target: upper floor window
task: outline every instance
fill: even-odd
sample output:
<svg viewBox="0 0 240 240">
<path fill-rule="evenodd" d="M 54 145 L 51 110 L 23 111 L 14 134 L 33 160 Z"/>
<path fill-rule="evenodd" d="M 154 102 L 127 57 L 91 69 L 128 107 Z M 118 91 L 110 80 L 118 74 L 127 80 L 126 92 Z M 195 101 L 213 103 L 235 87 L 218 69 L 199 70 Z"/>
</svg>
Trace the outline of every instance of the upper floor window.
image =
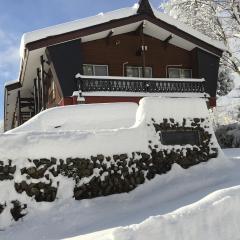
<svg viewBox="0 0 240 240">
<path fill-rule="evenodd" d="M 174 68 L 168 68 L 168 77 L 171 78 L 191 78 L 192 76 L 192 70 L 190 69 Z"/>
<path fill-rule="evenodd" d="M 108 65 L 99 65 L 87 64 L 83 64 L 83 73 L 84 75 L 95 76 L 108 76 Z"/>
<path fill-rule="evenodd" d="M 126 69 L 126 76 L 131 77 L 143 77 L 143 67 L 139 67 L 127 66 Z M 150 67 L 145 67 L 144 70 L 144 77 L 147 78 L 152 78 L 152 68 Z"/>
</svg>

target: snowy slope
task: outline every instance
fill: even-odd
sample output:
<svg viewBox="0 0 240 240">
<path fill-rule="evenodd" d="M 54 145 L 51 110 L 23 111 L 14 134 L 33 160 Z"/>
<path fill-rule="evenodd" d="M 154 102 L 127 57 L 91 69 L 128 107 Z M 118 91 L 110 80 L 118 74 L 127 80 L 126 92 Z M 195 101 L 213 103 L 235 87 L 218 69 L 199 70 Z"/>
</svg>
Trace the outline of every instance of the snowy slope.
<svg viewBox="0 0 240 240">
<path fill-rule="evenodd" d="M 201 240 L 209 239 L 213 240 L 218 239 L 235 240 L 239 239 L 240 233 L 239 223 L 240 221 L 240 186 L 236 186 L 231 188 L 220 190 L 208 195 L 208 196 L 198 202 L 179 209 L 169 214 L 152 217 L 150 217 L 142 223 L 125 227 L 121 227 L 98 233 L 87 236 L 71 238 L 71 240 L 88 240 L 92 239 L 105 240 L 116 240 L 120 239 L 135 240 L 147 240 L 145 239 L 158 240 L 161 235 L 161 239 L 174 240 L 182 239 L 186 240 L 190 240 L 194 239 Z"/>
<path fill-rule="evenodd" d="M 1 216 L 0 221 L 0 240 L 9 240 L 16 239 L 23 240 L 29 240 L 35 238 L 36 240 L 63 239 L 79 236 L 78 239 L 98 239 L 102 235 L 102 239 L 134 239 L 135 235 L 131 225 L 140 223 L 152 216 L 165 215 L 154 219 L 154 225 L 159 223 L 158 219 L 167 218 L 159 224 L 167 224 L 169 231 L 174 231 L 179 236 L 178 228 L 171 229 L 172 218 L 171 212 L 195 202 L 217 190 L 240 185 L 239 173 L 240 169 L 239 161 L 240 157 L 228 161 L 220 151 L 219 159 L 212 159 L 208 162 L 197 165 L 186 170 L 175 164 L 168 174 L 157 176 L 152 181 L 147 181 L 132 192 L 123 194 L 117 194 L 107 197 L 101 197 L 89 200 L 75 201 L 72 196 L 73 182 L 66 177 L 60 176 L 55 180 L 60 182 L 56 201 L 52 203 L 41 202 L 37 203 L 32 199 L 28 198 L 25 193 L 20 195 L 10 189 L 14 188 L 14 182 L 8 181 L 0 182 L 0 203 L 15 199 L 28 204 L 27 215 L 19 222 L 12 221 L 9 212 L 11 206 L 7 205 Z M 19 169 L 28 164 L 26 157 L 35 158 L 45 156 L 69 157 L 69 153 L 78 156 L 93 154 L 127 151 L 138 149 L 148 151 L 146 143 L 151 132 L 146 131 L 146 125 L 153 117 L 157 121 L 167 116 L 179 120 L 183 117 L 208 117 L 208 112 L 203 99 L 177 99 L 149 98 L 142 100 L 138 109 L 136 119 L 136 124 L 129 128 L 92 131 L 75 131 L 39 132 L 33 131 L 22 133 L 0 134 L 0 154 L 3 160 L 7 161 L 8 157 L 13 159 Z M 198 216 L 203 216 L 198 212 L 199 204 L 187 210 L 181 210 L 179 214 L 173 213 L 179 223 L 185 224 L 185 216 L 191 213 L 193 223 L 198 220 Z M 115 236 L 116 230 L 108 230 L 104 233 L 95 233 L 102 230 L 121 227 L 119 226 L 129 226 L 128 230 L 118 229 L 116 234 L 122 234 L 121 238 Z M 210 201 L 203 206 L 209 206 L 212 202 L 216 202 L 215 198 L 209 196 Z M 240 152 L 231 152 L 231 156 L 240 156 Z M 14 179 L 19 182 L 22 177 L 19 173 Z M 86 237 L 81 235 L 93 233 L 95 236 Z M 193 235 L 198 230 L 193 227 Z M 149 219 L 146 223 L 149 227 Z M 145 227 L 145 222 L 141 226 Z"/>
<path fill-rule="evenodd" d="M 19 240 L 30 240 L 34 236 L 35 239 L 42 240 L 64 239 L 102 230 L 122 226 L 126 226 L 146 221 L 138 226 L 131 226 L 126 229 L 109 230 L 104 233 L 95 233 L 89 237 L 83 236 L 74 239 L 94 239 L 122 239 L 127 240 L 138 239 L 160 239 L 149 234 L 160 234 L 167 234 L 172 230 L 172 236 L 179 236 L 176 238 L 162 238 L 165 239 L 189 239 L 187 238 L 179 238 L 187 229 L 189 234 L 198 234 L 190 239 L 200 239 L 223 240 L 227 239 L 235 240 L 239 239 L 239 233 L 236 227 L 236 221 L 239 220 L 240 192 L 238 187 L 214 193 L 215 191 L 240 185 L 239 173 L 240 169 L 240 149 L 224 151 L 230 156 L 235 158 L 230 160 L 222 159 L 200 164 L 187 170 L 183 170 L 179 166 L 175 165 L 173 170 L 169 174 L 158 176 L 154 179 L 141 186 L 129 194 L 122 194 L 89 200 L 75 201 L 68 196 L 64 201 L 58 201 L 54 204 L 48 203 L 41 203 L 37 209 L 31 210 L 24 220 L 14 224 L 12 227 L 0 232 L 0 240 L 15 240 L 17 235 Z M 211 226 L 211 233 L 210 238 L 200 238 L 210 231 L 208 226 Z M 147 232 L 148 238 L 140 238 L 139 235 L 142 231 Z M 225 229 L 227 225 L 226 234 L 219 235 L 221 229 Z M 208 197 L 196 204 L 195 202 L 206 196 Z M 152 229 L 155 224 L 158 229 L 149 230 L 149 226 Z M 181 209 L 180 208 L 193 203 L 195 204 Z M 227 233 L 231 234 L 229 239 L 225 237 Z M 220 223 L 215 219 L 221 219 L 225 220 Z M 194 224 L 199 225 L 200 233 Z M 163 215 L 149 219 L 149 216 L 156 216 Z M 162 230 L 162 225 L 166 231 Z"/>
</svg>

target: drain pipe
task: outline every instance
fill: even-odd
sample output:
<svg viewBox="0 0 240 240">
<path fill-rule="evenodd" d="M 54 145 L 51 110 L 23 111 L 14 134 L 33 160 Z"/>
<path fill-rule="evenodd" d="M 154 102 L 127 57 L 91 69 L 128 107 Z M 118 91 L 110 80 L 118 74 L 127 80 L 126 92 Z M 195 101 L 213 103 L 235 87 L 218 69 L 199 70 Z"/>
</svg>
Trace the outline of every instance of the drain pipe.
<svg viewBox="0 0 240 240">
<path fill-rule="evenodd" d="M 122 76 L 125 76 L 125 65 L 129 64 L 127 63 L 129 62 L 124 62 L 122 65 Z"/>
</svg>

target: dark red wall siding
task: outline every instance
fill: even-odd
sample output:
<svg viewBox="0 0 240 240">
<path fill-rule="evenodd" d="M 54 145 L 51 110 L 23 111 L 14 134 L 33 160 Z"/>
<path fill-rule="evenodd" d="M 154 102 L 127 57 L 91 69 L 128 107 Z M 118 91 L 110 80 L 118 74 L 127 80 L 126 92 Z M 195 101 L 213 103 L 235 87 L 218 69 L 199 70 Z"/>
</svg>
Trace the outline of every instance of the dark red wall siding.
<svg viewBox="0 0 240 240">
<path fill-rule="evenodd" d="M 141 98 L 142 97 L 118 97 L 108 96 L 110 97 L 102 96 L 87 96 L 89 97 L 85 97 L 85 103 L 105 103 L 122 102 L 134 102 L 138 104 Z"/>
<path fill-rule="evenodd" d="M 109 66 L 109 75 L 116 76 L 123 76 L 123 63 L 128 62 L 128 65 L 133 66 L 142 66 L 142 56 L 138 56 L 136 53 L 141 45 L 141 41 L 140 36 L 133 32 L 131 33 L 125 34 L 111 37 L 109 40 L 105 39 L 96 40 L 91 42 L 83 43 L 82 44 L 83 55 L 84 63 L 91 64 L 101 64 Z M 148 49 L 146 53 L 146 66 L 149 66 L 153 68 L 153 77 L 159 77 L 166 78 L 166 69 L 167 65 L 182 65 L 183 68 L 193 68 L 192 52 L 180 48 L 170 44 L 166 44 L 159 40 L 149 36 L 144 35 L 144 45 L 148 45 Z"/>
</svg>

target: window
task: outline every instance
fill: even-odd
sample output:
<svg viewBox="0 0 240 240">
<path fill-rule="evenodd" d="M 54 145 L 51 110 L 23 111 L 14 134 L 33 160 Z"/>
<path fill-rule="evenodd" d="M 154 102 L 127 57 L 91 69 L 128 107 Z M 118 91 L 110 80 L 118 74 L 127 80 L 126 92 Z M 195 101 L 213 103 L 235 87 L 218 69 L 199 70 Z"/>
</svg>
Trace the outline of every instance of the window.
<svg viewBox="0 0 240 240">
<path fill-rule="evenodd" d="M 83 73 L 84 75 L 95 76 L 108 76 L 108 66 L 106 65 L 97 65 L 87 64 L 83 64 Z"/>
<path fill-rule="evenodd" d="M 126 69 L 126 76 L 131 77 L 143 77 L 143 68 L 141 67 L 137 67 L 127 66 Z M 152 68 L 150 67 L 145 67 L 144 70 L 144 75 L 145 75 L 144 77 L 147 78 L 152 78 Z"/>
<path fill-rule="evenodd" d="M 192 70 L 190 69 L 173 68 L 168 68 L 168 77 L 171 78 L 191 78 L 192 76 Z"/>
<path fill-rule="evenodd" d="M 200 140 L 199 131 L 195 130 L 180 131 L 178 130 L 169 130 L 167 131 L 161 131 L 161 141 L 163 145 L 188 145 L 186 144 L 195 145 L 200 145 Z"/>
</svg>

